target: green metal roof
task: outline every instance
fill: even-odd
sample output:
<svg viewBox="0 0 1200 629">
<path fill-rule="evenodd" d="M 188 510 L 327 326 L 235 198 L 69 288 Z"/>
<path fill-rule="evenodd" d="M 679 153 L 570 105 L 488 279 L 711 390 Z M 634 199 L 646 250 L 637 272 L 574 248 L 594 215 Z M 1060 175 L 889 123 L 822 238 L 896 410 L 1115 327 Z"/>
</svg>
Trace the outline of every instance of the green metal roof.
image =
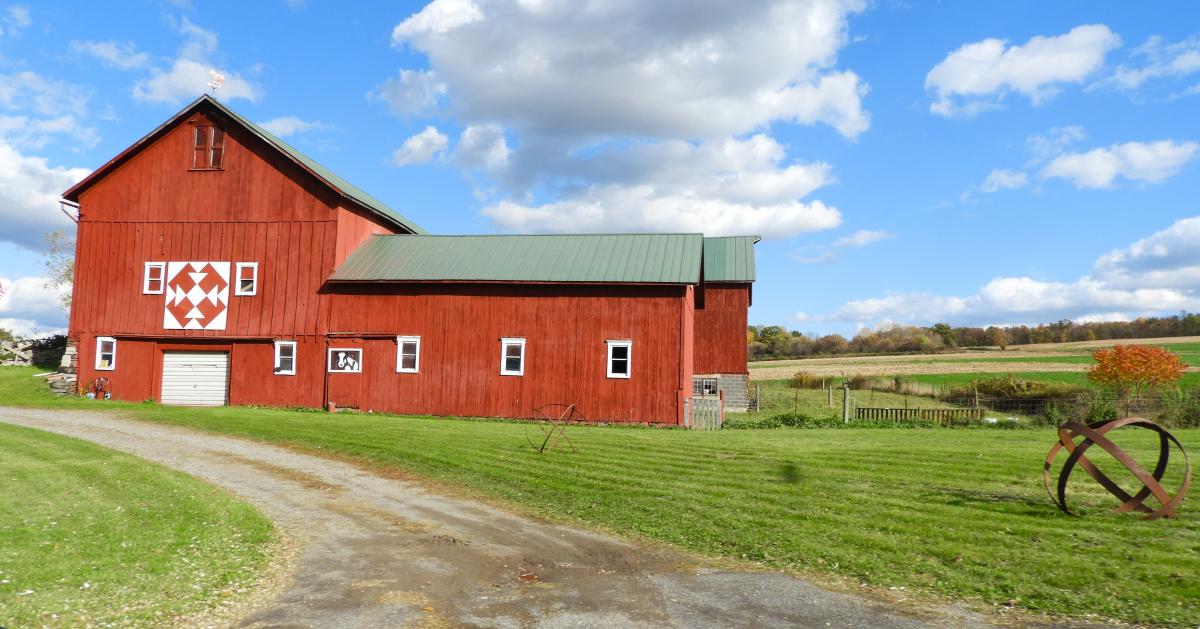
<svg viewBox="0 0 1200 629">
<path fill-rule="evenodd" d="M 330 281 L 360 281 L 365 282 L 448 281 L 589 283 L 696 284 L 699 280 L 704 238 L 699 234 L 590 234 L 586 235 L 498 235 L 452 236 L 421 235 L 375 236 L 357 249 L 330 277 Z"/>
<path fill-rule="evenodd" d="M 706 282 L 753 282 L 755 278 L 755 265 L 754 246 L 761 238 L 757 236 L 736 236 L 732 237 L 720 237 L 704 238 L 703 246 L 704 278 Z"/>
</svg>

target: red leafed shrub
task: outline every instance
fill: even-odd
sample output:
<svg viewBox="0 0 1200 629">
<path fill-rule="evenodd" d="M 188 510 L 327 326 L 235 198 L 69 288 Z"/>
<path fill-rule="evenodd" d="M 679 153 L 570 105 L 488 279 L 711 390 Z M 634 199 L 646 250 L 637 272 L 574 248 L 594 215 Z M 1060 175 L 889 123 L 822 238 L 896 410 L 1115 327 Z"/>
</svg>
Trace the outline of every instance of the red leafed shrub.
<svg viewBox="0 0 1200 629">
<path fill-rule="evenodd" d="M 1089 379 L 1094 383 L 1117 391 L 1122 394 L 1138 394 L 1143 391 L 1152 390 L 1178 382 L 1188 368 L 1177 355 L 1163 348 L 1143 345 L 1117 345 L 1109 349 L 1099 349 L 1092 354 L 1096 363 L 1089 371 Z"/>
</svg>

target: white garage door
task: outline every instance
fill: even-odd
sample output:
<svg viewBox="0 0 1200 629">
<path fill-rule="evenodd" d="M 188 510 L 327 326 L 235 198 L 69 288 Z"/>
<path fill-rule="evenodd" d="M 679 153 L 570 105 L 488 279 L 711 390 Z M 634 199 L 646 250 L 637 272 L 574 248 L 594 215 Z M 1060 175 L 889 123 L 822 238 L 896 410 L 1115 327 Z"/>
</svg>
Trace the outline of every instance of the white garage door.
<svg viewBox="0 0 1200 629">
<path fill-rule="evenodd" d="M 229 354 L 225 352 L 165 352 L 163 361 L 161 400 L 163 404 L 199 406 L 221 406 L 227 403 L 228 393 Z"/>
</svg>

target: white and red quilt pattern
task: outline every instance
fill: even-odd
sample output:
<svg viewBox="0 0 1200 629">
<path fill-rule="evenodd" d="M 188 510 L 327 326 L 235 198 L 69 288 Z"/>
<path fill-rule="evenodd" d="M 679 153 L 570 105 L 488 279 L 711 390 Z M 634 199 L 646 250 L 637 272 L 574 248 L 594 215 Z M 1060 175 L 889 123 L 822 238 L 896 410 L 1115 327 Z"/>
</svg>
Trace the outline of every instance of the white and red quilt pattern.
<svg viewBox="0 0 1200 629">
<path fill-rule="evenodd" d="M 226 326 L 229 297 L 230 262 L 167 262 L 165 291 L 164 329 L 205 330 L 224 330 Z"/>
</svg>

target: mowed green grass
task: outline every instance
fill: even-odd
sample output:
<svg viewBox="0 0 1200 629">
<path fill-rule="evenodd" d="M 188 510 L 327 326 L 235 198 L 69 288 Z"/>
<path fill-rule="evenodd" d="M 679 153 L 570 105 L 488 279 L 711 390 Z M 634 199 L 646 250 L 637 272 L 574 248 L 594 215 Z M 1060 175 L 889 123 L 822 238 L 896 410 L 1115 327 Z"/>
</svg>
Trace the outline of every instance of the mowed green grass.
<svg viewBox="0 0 1200 629">
<path fill-rule="evenodd" d="M 1071 486 L 1071 500 L 1084 517 L 1065 516 L 1052 505 L 1041 486 L 1041 463 L 1055 436 L 1050 430 L 731 430 L 708 432 L 631 428 L 573 426 L 566 431 L 579 450 L 536 454 L 526 441 L 538 428 L 522 423 L 237 408 L 191 409 L 93 403 L 98 408 L 127 409 L 133 417 L 265 441 L 407 472 L 441 487 L 446 485 L 560 521 L 666 542 L 713 557 L 730 557 L 877 588 L 904 587 L 911 594 L 973 602 L 980 606 L 1012 604 L 1031 611 L 1072 616 L 1091 614 L 1138 623 L 1192 627 L 1200 620 L 1200 511 L 1186 502 L 1177 520 L 1148 522 L 1109 511 L 1114 501 L 1082 476 Z M 1154 454 L 1154 442 L 1133 432 L 1117 436 L 1122 444 L 1144 460 Z M 1176 434 L 1195 450 L 1200 430 L 1179 430 Z M 1172 469 L 1168 482 L 1178 482 L 1178 469 Z"/>
<path fill-rule="evenodd" d="M 224 597 L 241 596 L 238 591 L 251 586 L 266 563 L 274 534 L 271 524 L 259 512 L 212 486 L 139 459 L 78 440 L 0 422 L 0 624 L 7 627 L 160 626 L 181 615 L 202 611 Z"/>
</svg>

